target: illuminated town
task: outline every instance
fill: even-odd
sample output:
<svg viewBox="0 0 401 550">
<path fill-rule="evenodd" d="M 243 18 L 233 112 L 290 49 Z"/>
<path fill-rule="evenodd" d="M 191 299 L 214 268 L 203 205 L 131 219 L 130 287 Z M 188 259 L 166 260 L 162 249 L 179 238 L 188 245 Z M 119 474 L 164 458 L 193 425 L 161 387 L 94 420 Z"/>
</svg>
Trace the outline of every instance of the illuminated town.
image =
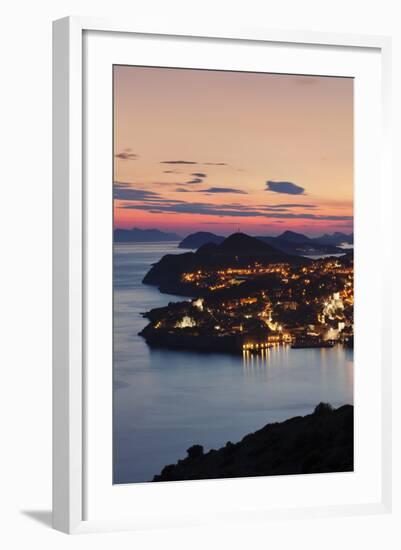
<svg viewBox="0 0 401 550">
<path fill-rule="evenodd" d="M 189 287 L 188 294 L 194 295 L 195 299 L 170 304 L 165 307 L 144 314 L 151 322 L 142 332 L 149 345 L 177 349 L 254 354 L 276 345 L 289 345 L 293 347 L 331 347 L 338 343 L 353 347 L 353 253 L 348 253 L 343 256 L 308 261 L 306 265 L 287 262 L 265 263 L 261 260 L 234 267 L 196 269 L 192 271 L 183 271 L 180 276 L 181 288 Z"/>
</svg>

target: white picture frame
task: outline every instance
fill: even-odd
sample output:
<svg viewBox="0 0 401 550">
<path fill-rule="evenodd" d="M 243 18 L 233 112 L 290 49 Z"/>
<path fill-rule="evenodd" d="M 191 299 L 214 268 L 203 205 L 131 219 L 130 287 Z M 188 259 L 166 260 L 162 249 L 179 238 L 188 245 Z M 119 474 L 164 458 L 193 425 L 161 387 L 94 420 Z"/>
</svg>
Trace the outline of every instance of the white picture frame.
<svg viewBox="0 0 401 550">
<path fill-rule="evenodd" d="M 203 521 L 199 516 L 183 514 L 182 495 L 189 499 L 195 485 L 197 497 L 204 500 L 215 482 L 186 482 L 175 488 L 175 496 L 171 497 L 164 483 L 152 489 L 152 498 L 157 494 L 170 500 L 170 514 L 164 518 L 155 510 L 151 512 L 144 507 L 143 514 L 119 513 L 109 517 L 100 512 L 93 518 L 87 516 L 87 480 L 90 463 L 85 458 L 91 424 L 86 413 L 89 380 L 87 376 L 87 310 L 85 304 L 87 289 L 85 274 L 91 240 L 86 238 L 87 226 L 85 203 L 85 156 L 87 152 L 84 136 L 85 103 L 84 98 L 85 73 L 83 69 L 85 50 L 84 34 L 89 32 L 112 36 L 135 36 L 155 40 L 159 37 L 178 37 L 182 40 L 195 39 L 213 44 L 216 39 L 230 43 L 287 44 L 294 48 L 315 47 L 340 48 L 345 54 L 360 50 L 375 51 L 380 60 L 381 111 L 378 121 L 380 128 L 380 189 L 389 196 L 391 178 L 389 136 L 390 114 L 390 39 L 386 37 L 348 35 L 257 29 L 191 29 L 170 25 L 166 28 L 144 28 L 134 23 L 77 17 L 69 17 L 54 22 L 53 47 L 53 344 L 53 528 L 69 533 L 119 529 L 131 529 L 162 525 L 186 525 Z M 314 515 L 332 515 L 382 513 L 391 510 L 391 368 L 390 345 L 385 345 L 383 324 L 378 328 L 381 334 L 377 349 L 380 354 L 380 371 L 377 375 L 380 383 L 377 387 L 380 416 L 380 498 L 361 502 L 347 501 L 326 502 L 320 506 L 300 501 L 293 507 L 281 506 L 267 510 L 255 503 L 253 518 L 259 521 L 275 517 L 310 517 Z M 239 489 L 250 495 L 255 489 L 255 479 L 247 486 L 239 480 L 224 480 L 224 490 L 234 495 Z M 388 285 L 390 274 L 388 253 L 384 257 L 378 285 L 383 289 Z M 234 504 L 219 519 L 223 521 L 235 519 L 235 514 L 248 515 Z M 380 238 L 389 222 L 382 204 L 377 227 Z M 390 297 L 376 299 L 382 313 L 389 317 Z M 138 492 L 138 499 L 150 497 Z M 211 520 L 205 511 L 204 521 Z M 322 482 L 315 478 L 314 485 Z"/>
</svg>

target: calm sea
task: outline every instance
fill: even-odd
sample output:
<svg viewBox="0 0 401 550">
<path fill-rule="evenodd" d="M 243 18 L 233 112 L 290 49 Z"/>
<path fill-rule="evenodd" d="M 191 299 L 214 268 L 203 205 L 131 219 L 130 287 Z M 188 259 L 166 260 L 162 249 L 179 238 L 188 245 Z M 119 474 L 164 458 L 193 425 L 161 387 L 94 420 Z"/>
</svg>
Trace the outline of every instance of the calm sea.
<svg viewBox="0 0 401 550">
<path fill-rule="evenodd" d="M 310 413 L 318 402 L 324 401 L 336 406 L 353 402 L 353 351 L 337 346 L 332 349 L 303 349 L 278 348 L 270 351 L 263 360 L 255 356 L 245 363 L 242 357 L 213 354 L 205 355 L 193 352 L 150 350 L 143 339 L 136 334 L 148 323 L 140 313 L 184 298 L 162 294 L 154 287 L 141 285 L 142 278 L 153 263 L 166 253 L 183 253 L 177 247 L 177 243 L 123 244 L 115 246 L 114 281 L 114 483 L 147 482 L 166 465 L 186 456 L 186 449 L 195 443 L 202 444 L 206 450 L 222 446 L 229 440 L 235 442 L 268 423 Z"/>
</svg>

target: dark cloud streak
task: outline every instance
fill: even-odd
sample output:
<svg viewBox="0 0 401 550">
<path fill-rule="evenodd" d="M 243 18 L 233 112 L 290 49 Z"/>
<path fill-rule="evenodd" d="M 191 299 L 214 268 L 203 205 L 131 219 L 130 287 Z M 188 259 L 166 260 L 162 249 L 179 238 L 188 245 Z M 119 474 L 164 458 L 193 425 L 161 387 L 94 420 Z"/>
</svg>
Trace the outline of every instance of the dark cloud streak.
<svg viewBox="0 0 401 550">
<path fill-rule="evenodd" d="M 161 164 L 174 164 L 191 165 L 195 165 L 199 163 L 195 161 L 183 160 L 167 160 L 165 161 L 160 161 Z"/>
<path fill-rule="evenodd" d="M 131 149 L 127 149 L 122 152 L 115 154 L 115 157 L 121 160 L 137 160 L 138 156 L 138 155 L 131 152 Z"/>
<path fill-rule="evenodd" d="M 142 200 L 144 201 L 149 200 L 151 201 L 162 200 L 161 194 L 154 192 L 141 189 L 133 188 L 131 183 L 119 182 L 114 182 L 113 189 L 113 195 L 114 199 L 121 200 L 138 201 Z"/>
<path fill-rule="evenodd" d="M 249 206 L 236 204 L 220 205 L 216 205 L 209 203 L 191 203 L 183 201 L 171 200 L 159 200 L 153 201 L 151 197 L 148 197 L 149 203 L 142 203 L 132 204 L 132 202 L 127 202 L 119 208 L 147 211 L 151 212 L 156 210 L 160 213 L 192 214 L 209 215 L 220 217 L 244 217 L 248 218 L 255 217 L 273 218 L 280 219 L 299 219 L 314 220 L 337 221 L 350 221 L 354 218 L 350 216 L 320 215 L 316 214 L 303 213 L 273 212 L 257 210 Z"/>
<path fill-rule="evenodd" d="M 292 208 L 300 208 L 313 209 L 317 207 L 316 205 L 310 204 L 303 204 L 287 203 L 283 203 L 285 204 L 269 205 L 269 209 L 274 209 L 279 208 L 277 209 L 287 208 L 285 209 Z"/>
<path fill-rule="evenodd" d="M 352 221 L 353 216 L 337 215 L 328 215 L 303 212 L 289 212 L 287 208 L 304 207 L 314 208 L 316 205 L 298 205 L 291 203 L 287 203 L 269 206 L 252 206 L 234 202 L 218 205 L 210 203 L 198 202 L 194 203 L 175 199 L 168 199 L 159 193 L 133 187 L 131 182 L 114 182 L 114 198 L 124 202 L 119 208 L 146 211 L 153 213 L 193 214 L 208 215 L 219 217 L 237 217 L 248 218 L 257 217 L 278 219 L 332 221 Z M 223 193 L 248 194 L 240 189 L 213 187 L 207 189 L 197 190 L 197 192 L 208 194 Z M 176 188 L 176 192 L 189 192 L 184 186 Z"/>
<path fill-rule="evenodd" d="M 181 160 L 168 160 L 160 161 L 161 164 L 169 164 L 194 165 L 215 166 L 228 166 L 228 164 L 224 162 L 201 162 L 189 160 L 185 160 L 179 159 Z"/>
<path fill-rule="evenodd" d="M 249 194 L 245 191 L 239 190 L 240 189 L 231 188 L 215 187 L 211 187 L 211 188 L 199 190 L 197 191 L 207 194 L 217 194 L 222 193 L 222 194 L 226 193 L 239 194 Z"/>
</svg>

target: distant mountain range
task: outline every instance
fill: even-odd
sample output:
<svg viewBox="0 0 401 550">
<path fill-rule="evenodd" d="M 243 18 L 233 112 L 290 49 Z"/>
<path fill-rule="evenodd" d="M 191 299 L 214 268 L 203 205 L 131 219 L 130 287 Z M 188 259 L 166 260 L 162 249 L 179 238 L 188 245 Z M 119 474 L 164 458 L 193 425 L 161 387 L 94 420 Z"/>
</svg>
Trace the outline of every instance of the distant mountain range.
<svg viewBox="0 0 401 550">
<path fill-rule="evenodd" d="M 114 229 L 114 242 L 159 242 L 174 241 L 178 241 L 182 238 L 178 234 L 174 233 L 170 233 L 161 231 L 157 229 L 145 229 L 134 228 L 130 229 Z"/>
<path fill-rule="evenodd" d="M 287 230 L 277 237 L 267 236 L 255 236 L 256 239 L 272 246 L 278 251 L 288 254 L 300 256 L 305 255 L 338 254 L 345 251 L 338 246 L 344 243 L 351 247 L 353 243 L 353 234 L 348 234 L 340 232 L 336 232 L 332 234 L 325 234 L 319 237 L 312 238 L 300 233 Z M 182 240 L 178 234 L 171 232 L 166 232 L 156 229 L 147 229 L 134 228 L 130 229 L 114 229 L 114 242 L 119 243 L 135 243 L 180 241 L 178 247 L 182 249 L 196 250 L 206 244 L 222 244 L 226 237 L 209 232 L 197 232 L 189 235 Z"/>
<path fill-rule="evenodd" d="M 317 242 L 321 244 L 332 244 L 337 246 L 344 243 L 351 245 L 353 245 L 354 237 L 353 233 L 349 234 L 346 234 L 342 232 L 336 232 L 331 235 L 329 234 L 324 234 L 323 236 L 313 239 Z"/>
<path fill-rule="evenodd" d="M 344 243 L 351 245 L 353 242 L 353 234 L 348 234 L 337 232 L 331 235 L 326 234 L 320 237 L 315 238 L 311 238 L 303 234 L 290 231 L 286 231 L 277 237 L 265 236 L 258 236 L 254 238 L 273 246 L 276 249 L 287 254 L 302 255 L 337 254 L 345 251 L 338 246 Z M 211 243 L 216 244 L 220 244 L 224 241 L 224 237 L 208 232 L 197 232 L 188 236 L 180 242 L 179 248 L 190 249 L 197 249 L 205 244 Z"/>
</svg>

